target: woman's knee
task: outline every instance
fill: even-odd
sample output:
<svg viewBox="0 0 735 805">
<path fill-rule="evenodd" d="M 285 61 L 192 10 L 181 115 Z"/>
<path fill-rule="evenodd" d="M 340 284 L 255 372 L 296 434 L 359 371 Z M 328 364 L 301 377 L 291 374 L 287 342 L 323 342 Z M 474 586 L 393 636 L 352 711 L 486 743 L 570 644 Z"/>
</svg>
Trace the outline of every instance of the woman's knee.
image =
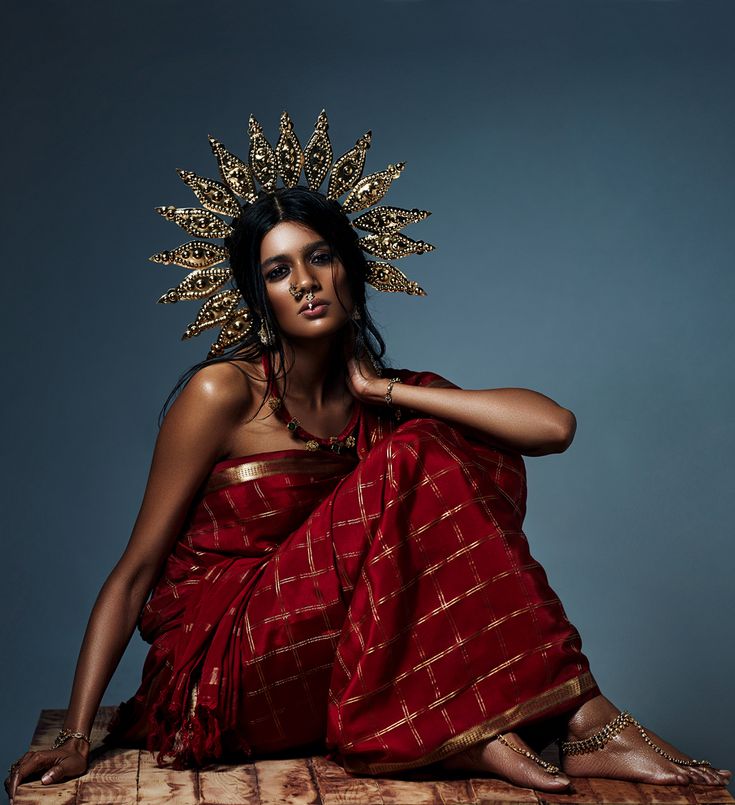
<svg viewBox="0 0 735 805">
<path fill-rule="evenodd" d="M 525 506 L 525 468 L 521 454 L 504 452 L 474 441 L 467 437 L 461 429 L 443 420 L 423 417 L 406 421 L 374 447 L 369 457 L 381 465 L 387 481 L 396 489 L 406 489 L 428 477 L 440 477 L 454 489 L 485 482 L 492 479 L 491 483 L 502 490 L 504 496 L 513 502 L 514 506 Z M 453 483 L 450 478 L 459 478 L 460 484 Z"/>
<path fill-rule="evenodd" d="M 451 445 L 458 445 L 464 442 L 464 438 L 458 428 L 441 419 L 426 417 L 421 417 L 408 420 L 397 427 L 385 440 L 390 444 L 407 446 L 427 443 L 445 442 Z"/>
<path fill-rule="evenodd" d="M 472 458 L 472 447 L 464 438 L 458 429 L 441 420 L 430 418 L 419 418 L 405 421 L 372 449 L 368 458 L 383 465 L 387 479 L 394 484 L 407 476 L 412 477 L 431 471 L 440 465 L 445 471 L 453 466 L 459 467 Z"/>
</svg>

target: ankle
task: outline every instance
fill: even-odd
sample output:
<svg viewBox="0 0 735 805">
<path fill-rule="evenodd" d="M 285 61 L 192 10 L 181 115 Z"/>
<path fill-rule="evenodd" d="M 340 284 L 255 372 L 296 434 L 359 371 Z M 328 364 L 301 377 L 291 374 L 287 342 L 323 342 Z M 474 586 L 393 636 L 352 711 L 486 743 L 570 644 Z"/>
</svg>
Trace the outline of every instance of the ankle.
<svg viewBox="0 0 735 805">
<path fill-rule="evenodd" d="M 524 744 L 519 746 L 520 741 L 515 734 L 511 733 L 507 735 L 499 734 L 495 737 L 497 741 L 517 754 L 526 758 L 532 761 L 550 775 L 560 775 L 561 771 L 559 767 L 543 759 L 538 755 L 527 748 Z"/>
<path fill-rule="evenodd" d="M 583 740 L 593 735 L 616 718 L 621 711 L 602 695 L 598 695 L 584 703 L 576 710 L 567 723 L 567 741 Z"/>
<path fill-rule="evenodd" d="M 585 738 L 568 740 L 561 743 L 562 754 L 567 756 L 572 755 L 587 754 L 604 749 L 608 742 L 617 736 L 630 725 L 639 726 L 633 717 L 625 711 L 621 711 L 618 715 L 608 722 L 598 731 Z"/>
</svg>

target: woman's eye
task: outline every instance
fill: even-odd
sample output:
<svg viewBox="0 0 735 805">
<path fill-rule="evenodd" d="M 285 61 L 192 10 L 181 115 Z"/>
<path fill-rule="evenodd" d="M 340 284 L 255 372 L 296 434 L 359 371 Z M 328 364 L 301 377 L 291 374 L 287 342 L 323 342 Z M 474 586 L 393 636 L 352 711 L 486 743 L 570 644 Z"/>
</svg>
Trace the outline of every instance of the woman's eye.
<svg viewBox="0 0 735 805">
<path fill-rule="evenodd" d="M 266 278 L 269 280 L 275 280 L 281 278 L 287 270 L 287 266 L 281 265 L 277 266 L 267 273 Z"/>
<path fill-rule="evenodd" d="M 318 253 L 314 255 L 312 259 L 314 263 L 320 264 L 324 264 L 331 263 L 332 258 L 330 253 L 326 252 L 322 253 Z"/>
</svg>

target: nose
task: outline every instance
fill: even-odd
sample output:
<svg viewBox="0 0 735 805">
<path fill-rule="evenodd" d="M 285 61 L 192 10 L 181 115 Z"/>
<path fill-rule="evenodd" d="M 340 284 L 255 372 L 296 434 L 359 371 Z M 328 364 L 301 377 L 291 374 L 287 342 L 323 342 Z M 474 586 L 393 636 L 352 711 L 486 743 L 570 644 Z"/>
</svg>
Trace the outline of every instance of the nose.
<svg viewBox="0 0 735 805">
<path fill-rule="evenodd" d="M 299 290 L 315 289 L 319 285 L 314 267 L 307 263 L 300 261 L 298 265 L 294 267 L 293 274 L 293 281 Z"/>
</svg>

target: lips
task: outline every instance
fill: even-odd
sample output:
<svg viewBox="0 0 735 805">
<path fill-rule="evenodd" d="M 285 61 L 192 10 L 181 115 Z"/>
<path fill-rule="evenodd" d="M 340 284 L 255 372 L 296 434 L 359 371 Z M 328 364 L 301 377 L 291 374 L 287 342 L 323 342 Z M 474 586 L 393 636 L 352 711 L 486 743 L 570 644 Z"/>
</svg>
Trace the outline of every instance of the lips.
<svg viewBox="0 0 735 805">
<path fill-rule="evenodd" d="M 329 301 L 319 298 L 315 298 L 309 302 L 305 302 L 299 309 L 299 313 L 309 309 L 309 304 L 314 309 L 321 305 L 328 305 L 331 303 Z"/>
</svg>

